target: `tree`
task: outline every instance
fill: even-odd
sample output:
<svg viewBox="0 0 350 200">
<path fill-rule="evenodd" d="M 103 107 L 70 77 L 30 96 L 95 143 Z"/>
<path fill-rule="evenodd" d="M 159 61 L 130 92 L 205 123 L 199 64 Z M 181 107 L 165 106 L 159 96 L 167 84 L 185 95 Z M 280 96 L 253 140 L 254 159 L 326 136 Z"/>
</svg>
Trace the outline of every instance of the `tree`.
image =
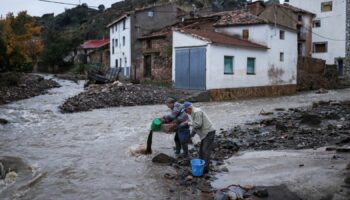
<svg viewBox="0 0 350 200">
<path fill-rule="evenodd" d="M 5 19 L 0 19 L 1 37 L 2 43 L 6 45 L 1 47 L 1 41 L 0 44 L 0 50 L 6 53 L 1 55 L 1 62 L 3 70 L 8 71 L 23 71 L 24 64 L 33 62 L 38 57 L 41 52 L 40 42 L 35 42 L 33 38 L 39 38 L 41 33 L 41 27 L 35 24 L 33 18 L 24 11 L 19 13 L 16 17 L 11 13 L 8 14 Z"/>
<path fill-rule="evenodd" d="M 101 3 L 98 7 L 98 9 L 101 13 L 102 12 L 105 10 L 105 6 L 102 4 Z"/>
</svg>

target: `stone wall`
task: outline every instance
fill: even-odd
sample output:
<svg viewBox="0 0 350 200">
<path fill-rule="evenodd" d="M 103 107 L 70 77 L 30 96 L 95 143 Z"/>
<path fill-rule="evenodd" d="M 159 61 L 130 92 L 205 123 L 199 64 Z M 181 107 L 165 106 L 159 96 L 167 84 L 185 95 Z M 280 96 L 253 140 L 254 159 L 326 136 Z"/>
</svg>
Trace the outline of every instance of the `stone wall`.
<svg viewBox="0 0 350 200">
<path fill-rule="evenodd" d="M 295 94 L 297 90 L 297 86 L 295 85 L 275 85 L 271 86 L 267 86 L 253 87 L 241 88 L 219 89 L 217 89 L 209 90 L 210 100 L 213 101 L 222 101 L 229 100 L 246 98 L 259 97 L 268 97 L 273 96 L 290 95 Z"/>
<path fill-rule="evenodd" d="M 338 75 L 337 70 L 337 66 L 333 65 L 326 65 L 325 60 L 318 59 L 306 57 L 299 57 L 298 62 L 297 71 L 298 69 L 297 76 L 297 88 L 299 91 L 306 90 L 314 90 L 322 88 L 331 89 L 337 88 L 339 85 Z"/>
</svg>

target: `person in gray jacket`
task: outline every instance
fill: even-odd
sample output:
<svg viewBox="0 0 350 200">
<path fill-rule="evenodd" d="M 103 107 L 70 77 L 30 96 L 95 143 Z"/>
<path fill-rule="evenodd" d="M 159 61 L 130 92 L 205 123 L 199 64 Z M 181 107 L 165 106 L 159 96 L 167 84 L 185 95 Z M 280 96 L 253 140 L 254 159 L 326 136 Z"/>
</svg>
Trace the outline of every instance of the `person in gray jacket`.
<svg viewBox="0 0 350 200">
<path fill-rule="evenodd" d="M 189 125 L 192 126 L 192 131 L 190 135 L 192 138 L 196 133 L 200 138 L 201 140 L 199 154 L 199 158 L 204 160 L 205 161 L 205 165 L 204 172 L 206 173 L 209 171 L 210 157 L 214 142 L 215 134 L 215 130 L 213 127 L 212 123 L 209 119 L 205 112 L 203 111 L 199 108 L 194 107 L 190 102 L 184 102 L 184 104 L 185 112 L 191 116 L 192 120 L 192 122 L 188 122 Z"/>
</svg>

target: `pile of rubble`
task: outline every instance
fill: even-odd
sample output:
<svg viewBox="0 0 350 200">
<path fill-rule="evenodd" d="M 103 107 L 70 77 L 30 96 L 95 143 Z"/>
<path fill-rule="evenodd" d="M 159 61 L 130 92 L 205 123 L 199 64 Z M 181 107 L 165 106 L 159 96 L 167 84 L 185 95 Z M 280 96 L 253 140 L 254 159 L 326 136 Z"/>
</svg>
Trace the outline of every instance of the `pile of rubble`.
<svg viewBox="0 0 350 200">
<path fill-rule="evenodd" d="M 38 75 L 30 74 L 20 74 L 18 75 L 18 80 L 16 80 L 16 83 L 9 85 L 4 85 L 0 86 L 0 105 L 3 104 L 9 103 L 14 101 L 28 98 L 43 94 L 45 94 L 47 90 L 52 88 L 59 87 L 61 86 L 56 82 L 50 79 L 48 80 Z M 13 76 L 8 73 L 9 74 L 5 74 L 2 76 Z"/>
<path fill-rule="evenodd" d="M 284 109 L 276 109 L 278 110 L 276 114 L 271 113 L 273 117 L 263 119 L 257 122 L 247 124 L 243 126 L 237 126 L 229 131 L 225 131 L 218 137 L 230 138 L 243 149 L 265 150 L 278 149 L 298 149 L 317 148 L 332 145 L 343 145 L 350 144 L 350 101 L 344 102 L 329 101 L 327 102 L 322 102 L 314 103 L 312 108 L 298 108 L 290 109 L 286 111 L 281 111 Z"/>
<path fill-rule="evenodd" d="M 88 111 L 94 109 L 111 107 L 124 106 L 148 105 L 157 104 L 162 104 L 167 96 L 171 96 L 178 99 L 184 99 L 191 94 L 191 92 L 156 86 L 150 85 L 133 84 L 129 83 L 122 83 L 118 81 L 110 84 L 98 85 L 93 84 L 87 87 L 86 90 L 78 95 L 68 99 L 66 101 L 60 108 L 63 113 L 68 113 L 84 111 Z"/>
</svg>

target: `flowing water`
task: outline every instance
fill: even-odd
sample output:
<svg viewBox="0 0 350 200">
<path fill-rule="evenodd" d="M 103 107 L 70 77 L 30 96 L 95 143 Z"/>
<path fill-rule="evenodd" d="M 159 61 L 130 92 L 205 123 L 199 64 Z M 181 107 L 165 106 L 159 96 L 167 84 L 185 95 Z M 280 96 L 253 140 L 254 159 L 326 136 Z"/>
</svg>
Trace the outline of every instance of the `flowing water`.
<svg viewBox="0 0 350 200">
<path fill-rule="evenodd" d="M 177 194 L 169 193 L 170 185 L 164 182 L 163 174 L 173 169 L 171 167 L 152 165 L 151 158 L 160 152 L 172 155 L 173 135 L 154 133 L 153 138 L 153 154 L 135 157 L 130 154 L 130 148 L 146 143 L 150 125 L 154 118 L 162 116 L 168 111 L 165 105 L 124 107 L 95 110 L 88 112 L 69 114 L 61 114 L 57 108 L 65 99 L 83 91 L 83 82 L 76 83 L 69 81 L 57 80 L 63 87 L 50 90 L 48 94 L 0 106 L 0 118 L 8 119 L 11 123 L 0 127 L 0 156 L 16 156 L 22 158 L 38 171 L 48 174 L 22 195 L 21 199 L 144 199 L 174 199 L 178 198 Z M 295 96 L 217 103 L 206 103 L 196 104 L 205 110 L 217 128 L 226 128 L 258 118 L 258 114 L 263 108 L 266 112 L 277 107 L 290 107 L 310 105 L 311 101 L 333 99 L 350 99 L 350 89 L 335 91 L 322 95 L 312 93 L 300 94 Z M 11 196 L 0 193 L 0 199 L 11 199 Z"/>
</svg>

